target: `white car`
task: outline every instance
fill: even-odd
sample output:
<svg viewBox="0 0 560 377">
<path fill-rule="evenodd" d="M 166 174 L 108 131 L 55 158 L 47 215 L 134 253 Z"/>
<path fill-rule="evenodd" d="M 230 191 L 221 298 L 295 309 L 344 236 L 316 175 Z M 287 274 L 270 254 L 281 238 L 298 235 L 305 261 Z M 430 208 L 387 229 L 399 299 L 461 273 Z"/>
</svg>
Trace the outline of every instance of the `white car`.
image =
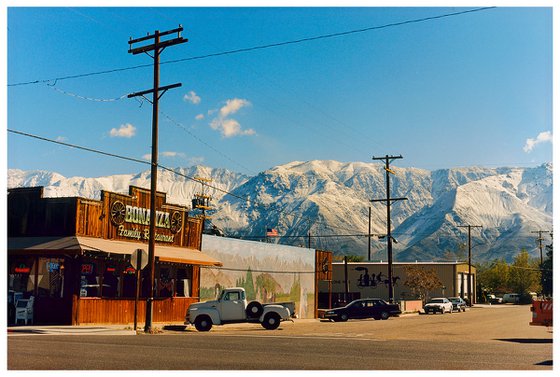
<svg viewBox="0 0 560 377">
<path fill-rule="evenodd" d="M 438 312 L 442 313 L 442 314 L 446 312 L 452 313 L 453 311 L 453 304 L 446 298 L 432 298 L 429 302 L 424 305 L 424 310 L 427 315 L 431 312 L 435 313 Z"/>
</svg>

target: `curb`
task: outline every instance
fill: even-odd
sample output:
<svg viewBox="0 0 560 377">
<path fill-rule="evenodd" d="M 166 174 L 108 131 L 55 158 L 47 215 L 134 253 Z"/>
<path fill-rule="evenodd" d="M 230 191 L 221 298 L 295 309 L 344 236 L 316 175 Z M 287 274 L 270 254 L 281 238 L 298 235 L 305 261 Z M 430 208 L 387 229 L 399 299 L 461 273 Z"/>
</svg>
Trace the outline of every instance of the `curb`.
<svg viewBox="0 0 560 377">
<path fill-rule="evenodd" d="M 44 326 L 46 327 L 34 326 L 32 327 L 26 326 L 20 327 L 9 327 L 6 332 L 10 335 L 17 335 L 15 334 L 28 335 L 136 335 L 136 332 L 132 329 L 104 327 L 82 327 L 74 326 L 62 327 L 58 326 L 54 327 Z"/>
</svg>

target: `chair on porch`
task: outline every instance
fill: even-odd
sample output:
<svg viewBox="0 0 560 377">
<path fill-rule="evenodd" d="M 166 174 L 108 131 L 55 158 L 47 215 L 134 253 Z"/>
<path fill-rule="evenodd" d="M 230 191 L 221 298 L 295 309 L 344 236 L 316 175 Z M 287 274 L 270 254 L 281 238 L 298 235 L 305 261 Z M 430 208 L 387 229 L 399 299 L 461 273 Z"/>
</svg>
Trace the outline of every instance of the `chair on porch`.
<svg viewBox="0 0 560 377">
<path fill-rule="evenodd" d="M 15 322 L 17 325 L 21 319 L 27 325 L 29 320 L 32 325 L 33 321 L 33 309 L 34 297 L 32 296 L 28 299 L 20 299 L 17 301 L 15 318 Z"/>
</svg>

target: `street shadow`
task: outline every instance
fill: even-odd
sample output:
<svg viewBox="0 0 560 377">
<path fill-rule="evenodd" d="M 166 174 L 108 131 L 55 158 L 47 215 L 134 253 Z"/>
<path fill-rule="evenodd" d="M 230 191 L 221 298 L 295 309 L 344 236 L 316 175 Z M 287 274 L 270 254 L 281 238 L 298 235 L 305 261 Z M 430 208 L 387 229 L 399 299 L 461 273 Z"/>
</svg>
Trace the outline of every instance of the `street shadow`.
<svg viewBox="0 0 560 377">
<path fill-rule="evenodd" d="M 540 339 L 520 338 L 511 338 L 509 339 L 495 339 L 495 340 L 507 342 L 512 342 L 526 344 L 544 344 L 553 343 L 553 339 Z"/>
<path fill-rule="evenodd" d="M 551 366 L 553 365 L 553 361 L 551 360 L 545 360 L 545 361 L 538 363 L 534 364 L 537 365 L 547 366 Z"/>
<path fill-rule="evenodd" d="M 187 327 L 186 325 L 167 325 L 163 327 L 163 330 L 170 331 L 179 331 L 183 332 L 186 331 Z"/>
</svg>

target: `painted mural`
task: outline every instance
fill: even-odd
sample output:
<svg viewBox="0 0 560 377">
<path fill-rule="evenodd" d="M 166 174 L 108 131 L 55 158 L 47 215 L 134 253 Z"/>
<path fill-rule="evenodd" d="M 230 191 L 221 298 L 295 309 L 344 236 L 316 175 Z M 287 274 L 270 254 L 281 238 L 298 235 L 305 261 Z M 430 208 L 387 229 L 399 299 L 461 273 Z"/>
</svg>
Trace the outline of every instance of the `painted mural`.
<svg viewBox="0 0 560 377">
<path fill-rule="evenodd" d="M 296 312 L 299 318 L 314 318 L 314 286 L 315 250 L 311 249 L 270 243 L 242 240 L 203 234 L 202 251 L 224 263 L 222 267 L 207 267 L 201 268 L 200 277 L 200 301 L 215 299 L 221 288 L 236 287 L 241 287 L 245 288 L 248 300 L 257 300 L 261 302 L 275 302 L 292 301 L 296 302 Z"/>
</svg>

